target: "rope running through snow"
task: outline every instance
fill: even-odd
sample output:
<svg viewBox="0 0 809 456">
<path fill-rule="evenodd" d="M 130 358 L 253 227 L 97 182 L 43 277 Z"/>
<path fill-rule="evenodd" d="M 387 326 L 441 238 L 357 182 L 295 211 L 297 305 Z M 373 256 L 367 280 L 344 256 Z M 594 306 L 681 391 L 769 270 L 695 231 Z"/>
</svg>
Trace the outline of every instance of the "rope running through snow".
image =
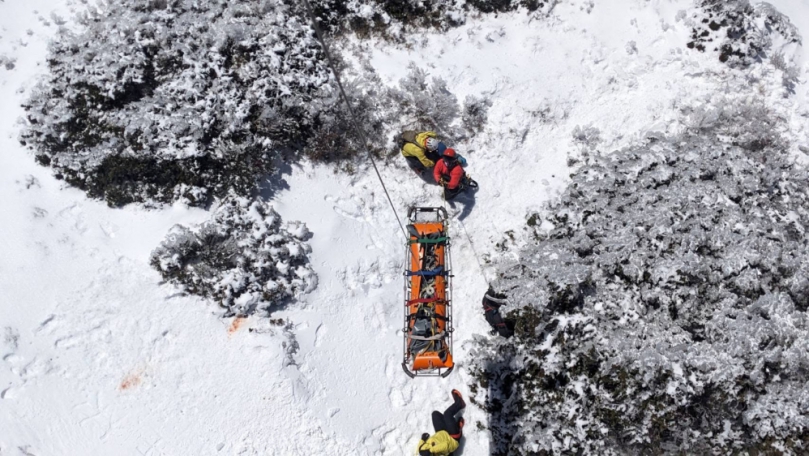
<svg viewBox="0 0 809 456">
<path fill-rule="evenodd" d="M 466 228 L 462 220 L 458 219 L 458 223 L 463 230 L 480 270 L 482 278 L 483 278 L 489 288 L 491 288 L 491 284 L 487 277 L 479 256 L 476 249 L 473 241 Z M 447 210 L 446 187 L 442 187 L 442 195 L 443 203 L 445 211 L 450 212 Z"/>
<path fill-rule="evenodd" d="M 332 60 L 329 48 L 319 27 L 313 10 L 308 0 L 302 0 L 309 16 L 317 37 L 325 53 L 329 67 L 334 75 L 342 97 L 348 109 L 354 128 L 358 133 L 366 147 L 368 147 L 369 142 L 363 129 L 360 127 L 353 109 L 341 83 L 340 75 Z M 379 180 L 403 234 L 407 240 L 408 236 L 380 173 L 375 160 L 368 148 L 368 155 Z"/>
<path fill-rule="evenodd" d="M 354 128 L 359 134 L 366 147 L 369 143 L 364 131 L 359 125 L 356 116 L 342 85 L 339 73 L 332 60 L 329 48 L 317 23 L 316 17 L 309 1 L 310 0 L 302 0 L 309 16 L 317 37 L 320 42 L 325 54 L 330 68 L 334 76 L 342 97 L 349 111 Z M 393 212 L 406 239 L 409 238 L 407 234 L 377 166 L 376 162 L 368 149 L 368 155 Z M 472 240 L 462 221 L 458 220 L 471 247 L 477 263 L 479 267 L 483 278 L 489 287 L 492 287 L 486 276 L 482 263 Z M 446 210 L 446 196 L 444 193 L 444 205 Z"/>
</svg>

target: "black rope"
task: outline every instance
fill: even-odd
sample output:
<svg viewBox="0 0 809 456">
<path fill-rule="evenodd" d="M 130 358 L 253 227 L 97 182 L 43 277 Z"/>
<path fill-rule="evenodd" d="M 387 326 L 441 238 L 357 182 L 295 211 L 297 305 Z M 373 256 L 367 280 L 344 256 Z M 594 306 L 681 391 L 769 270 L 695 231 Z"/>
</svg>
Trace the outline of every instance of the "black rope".
<svg viewBox="0 0 809 456">
<path fill-rule="evenodd" d="M 308 0 L 302 0 L 309 16 L 317 37 L 320 42 L 326 56 L 329 67 L 334 75 L 342 97 L 349 111 L 354 128 L 359 134 L 366 147 L 368 147 L 369 142 L 364 131 L 359 125 L 356 116 L 342 85 L 339 73 L 332 60 L 328 46 L 319 27 L 313 10 Z M 375 159 L 368 148 L 368 155 L 379 180 L 404 236 L 408 238 L 406 231 L 379 171 Z"/>
</svg>

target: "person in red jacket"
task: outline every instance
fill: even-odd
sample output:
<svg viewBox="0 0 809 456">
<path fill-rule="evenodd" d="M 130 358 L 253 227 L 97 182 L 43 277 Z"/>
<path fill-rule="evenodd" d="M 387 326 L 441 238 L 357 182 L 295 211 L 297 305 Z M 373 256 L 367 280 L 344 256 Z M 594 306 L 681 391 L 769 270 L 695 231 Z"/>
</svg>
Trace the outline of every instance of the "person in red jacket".
<svg viewBox="0 0 809 456">
<path fill-rule="evenodd" d="M 452 199 L 465 189 L 465 185 L 468 179 L 461 165 L 458 161 L 456 152 L 452 148 L 448 148 L 444 152 L 442 159 L 438 161 L 433 169 L 433 175 L 436 182 L 440 185 L 444 187 L 444 195 L 447 200 Z"/>
</svg>

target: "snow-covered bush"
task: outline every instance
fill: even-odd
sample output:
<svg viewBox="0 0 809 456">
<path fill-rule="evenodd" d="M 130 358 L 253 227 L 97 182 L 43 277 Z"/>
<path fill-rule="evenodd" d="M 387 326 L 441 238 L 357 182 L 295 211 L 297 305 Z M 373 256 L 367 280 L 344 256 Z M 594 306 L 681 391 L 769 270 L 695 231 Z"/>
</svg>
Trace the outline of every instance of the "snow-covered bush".
<svg viewBox="0 0 809 456">
<path fill-rule="evenodd" d="M 761 106 L 731 106 L 714 111 L 694 110 L 694 128 L 675 138 L 650 138 L 647 144 L 594 158 L 578 169 L 561 200 L 545 212 L 531 216 L 527 229 L 534 239 L 513 262 L 503 264 L 495 287 L 511 295 L 510 317 L 517 318 L 516 336 L 508 340 L 479 340 L 474 351 L 477 400 L 490 411 L 495 454 L 807 454 L 809 450 L 809 292 L 809 177 L 791 162 L 772 114 Z"/>
<path fill-rule="evenodd" d="M 601 140 L 601 131 L 597 128 L 591 125 L 585 126 L 577 125 L 572 132 L 572 136 L 575 142 L 585 149 L 593 149 Z"/>
<path fill-rule="evenodd" d="M 10 71 L 14 69 L 16 65 L 15 64 L 15 59 L 7 57 L 1 54 L 0 55 L 0 69 L 4 69 Z"/>
<path fill-rule="evenodd" d="M 28 121 L 20 140 L 34 151 L 37 161 L 54 169 L 55 175 L 116 207 L 133 202 L 164 203 L 181 199 L 192 205 L 204 205 L 231 192 L 246 196 L 255 188 L 257 180 L 271 172 L 274 159 L 293 160 L 303 154 L 316 160 L 346 160 L 365 153 L 368 146 L 358 136 L 341 100 L 301 2 L 289 0 L 249 0 L 242 2 L 175 0 L 121 0 L 92 8 L 79 18 L 79 31 L 64 30 L 51 45 L 47 73 L 25 105 Z M 401 111 L 413 122 L 445 132 L 452 139 L 464 134 L 449 127 L 459 115 L 458 102 L 440 78 L 428 83 L 426 73 L 412 68 L 397 90 L 373 92 L 352 91 L 352 80 L 345 81 L 359 122 L 369 138 L 386 136 L 383 126 L 390 117 L 389 106 Z M 391 31 L 406 33 L 428 25 L 431 18 L 450 16 L 461 6 L 444 0 L 433 2 L 312 2 L 327 31 L 334 33 L 358 18 L 373 17 L 381 10 Z M 469 105 L 469 120 L 482 121 L 486 111 Z M 422 9 L 441 13 L 420 15 L 424 20 L 404 20 Z M 334 56 L 341 65 L 339 51 Z"/>
<path fill-rule="evenodd" d="M 401 39 L 404 33 L 421 28 L 433 28 L 444 29 L 462 24 L 465 17 L 461 3 L 451 0 L 372 0 L 361 2 L 353 2 L 342 0 L 317 0 L 312 2 L 315 13 L 321 28 L 331 34 L 339 34 L 346 31 L 350 31 L 363 38 L 372 35 L 377 35 L 390 39 Z"/>
<path fill-rule="evenodd" d="M 244 196 L 255 187 L 256 180 L 270 171 L 272 160 L 282 150 L 300 151 L 301 145 L 324 121 L 321 116 L 330 112 L 338 101 L 332 89 L 332 77 L 299 2 L 290 0 L 198 1 L 190 0 L 123 0 L 103 3 L 100 9 L 91 9 L 80 18 L 81 29 L 77 34 L 64 29 L 50 47 L 47 74 L 25 105 L 29 122 L 20 139 L 34 150 L 39 163 L 53 167 L 56 175 L 115 206 L 135 201 L 167 202 L 182 198 L 199 205 L 233 190 Z"/>
<path fill-rule="evenodd" d="M 319 122 L 314 132 L 306 141 L 304 149 L 305 155 L 314 160 L 332 162 L 338 161 L 346 163 L 355 158 L 366 160 L 368 152 L 378 157 L 384 150 L 384 146 L 377 138 L 385 137 L 385 129 L 391 116 L 388 114 L 386 92 L 383 84 L 369 89 L 367 82 L 363 79 L 371 75 L 363 75 L 362 77 L 343 82 L 348 97 L 352 106 L 353 117 L 343 101 L 319 116 Z M 365 142 L 360 130 L 369 141 Z"/>
<path fill-rule="evenodd" d="M 318 159 L 320 154 L 339 154 L 341 150 L 368 151 L 378 157 L 383 155 L 387 148 L 391 156 L 398 156 L 400 144 L 397 139 L 403 130 L 414 129 L 435 131 L 443 139 L 447 140 L 450 144 L 473 135 L 485 127 L 487 120 L 487 111 L 492 101 L 467 95 L 462 113 L 456 96 L 448 89 L 446 81 L 438 76 L 429 77 L 426 72 L 412 63 L 397 86 L 385 86 L 378 74 L 370 70 L 352 79 L 346 86 L 347 95 L 351 100 L 354 113 L 358 118 L 356 129 L 347 112 L 334 118 L 329 124 L 329 128 L 319 128 L 317 134 L 307 143 L 306 152 Z M 357 129 L 362 129 L 369 142 L 367 146 L 358 136 Z M 348 111 L 341 105 L 341 111 Z"/>
<path fill-rule="evenodd" d="M 351 2 L 343 0 L 317 0 L 312 3 L 321 28 L 332 34 L 338 34 L 350 31 L 363 38 L 373 35 L 392 40 L 404 40 L 408 34 L 426 28 L 444 30 L 464 24 L 469 13 L 497 13 L 517 10 L 521 8 L 530 13 L 536 12 L 549 13 L 560 0 L 370 0 L 362 2 Z"/>
<path fill-rule="evenodd" d="M 466 4 L 479 11 L 485 13 L 492 13 L 513 11 L 521 7 L 530 12 L 540 10 L 548 10 L 553 8 L 558 2 L 558 0 L 467 0 Z"/>
<path fill-rule="evenodd" d="M 474 135 L 482 131 L 486 124 L 488 119 L 488 110 L 492 105 L 492 101 L 487 98 L 480 98 L 468 94 L 464 101 L 462 120 L 463 125 L 470 135 Z"/>
<path fill-rule="evenodd" d="M 304 224 L 295 221 L 283 227 L 280 216 L 264 201 L 232 196 L 224 200 L 208 222 L 191 228 L 180 225 L 174 226 L 159 247 L 152 253 L 151 263 L 161 274 L 166 281 L 183 287 L 187 292 L 213 299 L 227 310 L 227 315 L 247 315 L 259 310 L 270 311 L 272 307 L 312 290 L 317 286 L 317 277 L 307 261 L 311 249 L 306 241 L 311 235 Z"/>
<path fill-rule="evenodd" d="M 429 82 L 425 71 L 411 64 L 405 77 L 400 80 L 399 88 L 390 88 L 384 95 L 389 101 L 388 105 L 393 109 L 386 113 L 391 122 L 396 122 L 396 119 L 404 119 L 407 126 L 418 126 L 418 128 L 431 130 L 440 133 L 441 137 L 456 140 L 465 134 L 457 123 L 460 112 L 460 107 L 456 96 L 449 91 L 444 80 L 439 77 L 433 77 Z"/>
<path fill-rule="evenodd" d="M 747 0 L 702 0 L 699 8 L 695 10 L 691 19 L 693 24 L 691 40 L 686 46 L 703 52 L 707 49 L 718 53 L 720 61 L 734 67 L 745 67 L 761 61 L 771 49 L 794 43 L 800 43 L 801 39 L 798 31 L 786 16 L 777 11 L 773 6 L 767 3 L 761 3 L 754 6 Z"/>
</svg>

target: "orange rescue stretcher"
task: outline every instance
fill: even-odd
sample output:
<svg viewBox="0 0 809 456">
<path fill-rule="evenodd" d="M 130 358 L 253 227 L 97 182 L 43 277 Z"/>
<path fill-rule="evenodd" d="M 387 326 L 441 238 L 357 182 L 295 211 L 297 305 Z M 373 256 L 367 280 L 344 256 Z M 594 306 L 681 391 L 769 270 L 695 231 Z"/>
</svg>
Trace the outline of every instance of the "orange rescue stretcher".
<svg viewBox="0 0 809 456">
<path fill-rule="evenodd" d="M 409 223 L 407 227 L 409 237 L 406 247 L 405 285 L 404 290 L 405 297 L 404 356 L 402 366 L 406 374 L 412 378 L 424 376 L 448 376 L 454 368 L 452 353 L 452 339 L 451 272 L 450 239 L 448 235 L 447 210 L 439 207 L 413 207 L 408 210 Z"/>
</svg>

